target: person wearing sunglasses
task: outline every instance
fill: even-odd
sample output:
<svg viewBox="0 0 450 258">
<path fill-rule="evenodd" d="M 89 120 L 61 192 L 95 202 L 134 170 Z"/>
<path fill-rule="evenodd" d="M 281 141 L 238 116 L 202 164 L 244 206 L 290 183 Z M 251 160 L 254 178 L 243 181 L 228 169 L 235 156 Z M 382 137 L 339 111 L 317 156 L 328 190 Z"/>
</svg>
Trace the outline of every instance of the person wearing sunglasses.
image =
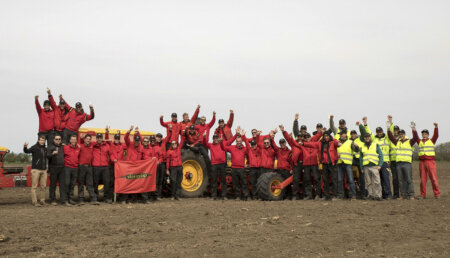
<svg viewBox="0 0 450 258">
<path fill-rule="evenodd" d="M 273 133 L 271 130 L 268 137 L 263 138 L 263 140 L 261 140 L 260 132 L 257 133 L 255 141 L 256 141 L 261 150 L 261 166 L 262 174 L 265 173 L 274 171 L 275 153 L 274 149 L 271 145 L 271 138 L 273 137 Z"/>
<path fill-rule="evenodd" d="M 64 179 L 64 153 L 62 143 L 62 138 L 60 135 L 56 135 L 53 140 L 53 144 L 49 148 L 47 153 L 47 157 L 49 161 L 50 186 L 49 189 L 49 200 L 52 205 L 57 206 L 56 195 L 56 186 L 59 182 L 59 190 L 60 196 L 63 196 L 64 188 L 65 184 Z"/>
<path fill-rule="evenodd" d="M 252 187 L 251 188 L 251 200 L 255 200 L 259 199 L 256 185 L 259 178 L 261 174 L 261 148 L 258 146 L 256 141 L 252 139 L 250 141 L 243 135 L 242 137 L 245 143 L 247 150 L 248 158 L 247 163 L 249 170 L 250 183 Z"/>
<path fill-rule="evenodd" d="M 224 119 L 219 119 L 218 124 L 220 125 L 215 129 L 214 134 L 220 136 L 218 137 L 224 140 L 222 141 L 227 141 L 231 139 L 233 136 L 233 134 L 231 130 L 233 124 L 234 118 L 234 111 L 230 109 L 230 113 L 229 118 L 226 124 L 225 125 Z"/>
<path fill-rule="evenodd" d="M 292 156 L 292 152 L 287 146 L 286 140 L 282 138 L 279 141 L 280 147 L 277 146 L 275 140 L 274 142 L 274 137 L 277 130 L 274 130 L 271 139 L 271 145 L 274 150 L 277 161 L 277 171 L 282 177 L 285 180 L 290 177 L 293 172 L 292 167 L 291 160 Z M 293 195 L 297 195 L 292 193 L 292 188 L 289 184 L 284 192 L 284 199 L 292 199 Z"/>
<path fill-rule="evenodd" d="M 94 107 L 91 105 L 89 105 L 90 110 L 90 114 L 89 115 L 85 113 L 82 105 L 79 101 L 75 104 L 75 108 L 70 107 L 68 112 L 65 116 L 65 120 L 67 121 L 63 132 L 63 142 L 64 144 L 68 144 L 71 135 L 77 135 L 78 131 L 82 124 L 83 124 L 87 121 L 94 119 L 95 115 L 94 111 Z"/>
</svg>

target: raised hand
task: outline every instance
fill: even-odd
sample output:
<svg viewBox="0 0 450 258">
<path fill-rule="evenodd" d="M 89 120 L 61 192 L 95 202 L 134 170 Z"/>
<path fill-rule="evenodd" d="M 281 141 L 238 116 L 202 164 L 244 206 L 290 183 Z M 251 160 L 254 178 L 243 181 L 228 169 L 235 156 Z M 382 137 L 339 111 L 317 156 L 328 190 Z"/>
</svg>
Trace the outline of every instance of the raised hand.
<svg viewBox="0 0 450 258">
<path fill-rule="evenodd" d="M 51 95 L 51 91 L 48 87 L 47 90 L 48 95 Z"/>
<path fill-rule="evenodd" d="M 245 130 L 241 130 L 241 136 L 245 136 Z"/>
<path fill-rule="evenodd" d="M 360 122 L 358 121 L 356 121 L 356 125 L 359 126 L 360 124 Z"/>
<path fill-rule="evenodd" d="M 437 128 L 438 127 L 438 123 L 436 122 L 434 122 L 433 125 Z"/>
<path fill-rule="evenodd" d="M 234 114 L 233 113 L 235 112 L 231 109 L 230 108 L 230 113 Z"/>
<path fill-rule="evenodd" d="M 199 103 L 197 106 L 197 109 L 200 109 L 201 105 Z"/>
<path fill-rule="evenodd" d="M 284 128 L 284 126 L 283 125 L 279 125 L 280 130 L 283 132 L 285 131 Z"/>
<path fill-rule="evenodd" d="M 39 96 L 40 95 L 35 95 L 35 99 L 38 100 Z"/>
<path fill-rule="evenodd" d="M 135 128 L 135 131 L 139 131 L 139 127 L 137 125 Z"/>
<path fill-rule="evenodd" d="M 163 115 L 160 115 L 160 119 L 162 120 L 163 119 Z"/>
<path fill-rule="evenodd" d="M 134 126 L 132 124 L 129 130 L 131 132 L 134 128 Z"/>
<path fill-rule="evenodd" d="M 410 126 L 413 130 L 414 128 L 415 130 L 416 126 L 415 122 L 411 121 Z"/>
<path fill-rule="evenodd" d="M 362 119 L 362 120 L 365 126 L 367 123 L 367 116 L 364 116 Z"/>
<path fill-rule="evenodd" d="M 334 115 L 332 114 L 330 114 L 329 118 L 332 119 L 334 119 Z"/>
<path fill-rule="evenodd" d="M 278 129 L 276 127 L 273 131 L 274 134 L 278 133 Z"/>
<path fill-rule="evenodd" d="M 106 125 L 105 130 L 107 132 L 109 132 L 110 126 L 108 125 Z"/>
<path fill-rule="evenodd" d="M 91 104 L 90 103 L 89 107 L 92 111 L 93 108 L 93 105 Z"/>
<path fill-rule="evenodd" d="M 298 120 L 299 118 L 299 114 L 297 112 L 295 115 L 295 120 Z"/>
<path fill-rule="evenodd" d="M 29 144 L 30 143 L 26 142 L 23 144 L 25 145 L 23 146 L 27 148 Z"/>
<path fill-rule="evenodd" d="M 389 122 L 392 123 L 392 119 L 394 118 L 390 115 L 387 116 Z"/>
<path fill-rule="evenodd" d="M 60 93 L 59 98 L 62 99 L 63 97 L 62 93 L 61 95 Z"/>
<path fill-rule="evenodd" d="M 216 114 L 216 111 L 213 111 L 213 116 L 217 115 Z"/>
</svg>

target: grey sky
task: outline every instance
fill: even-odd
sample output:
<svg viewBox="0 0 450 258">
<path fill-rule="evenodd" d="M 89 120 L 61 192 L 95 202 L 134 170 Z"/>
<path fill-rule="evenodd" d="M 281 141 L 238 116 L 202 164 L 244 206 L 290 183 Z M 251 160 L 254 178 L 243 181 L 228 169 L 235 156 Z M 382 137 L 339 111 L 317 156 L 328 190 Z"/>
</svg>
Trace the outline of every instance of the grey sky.
<svg viewBox="0 0 450 258">
<path fill-rule="evenodd" d="M 234 127 L 241 124 L 248 132 L 252 127 L 267 131 L 282 123 L 290 129 L 296 112 L 300 113 L 300 124 L 306 124 L 312 130 L 318 121 L 328 126 L 328 117 L 332 112 L 337 119 L 345 118 L 352 129 L 356 120 L 367 114 L 370 126 L 384 125 L 388 113 L 392 114 L 396 123 L 406 128 L 408 121 L 415 120 L 419 129 L 431 128 L 434 121 L 440 122 L 440 143 L 450 139 L 446 133 L 450 128 L 447 112 L 450 108 L 450 30 L 449 1 L 215 1 L 15 1 L 2 0 L 0 4 L 0 57 L 1 113 L 2 123 L 0 145 L 19 152 L 24 141 L 35 142 L 38 125 L 38 120 L 34 105 L 34 95 L 39 93 L 41 102 L 46 98 L 45 88 L 50 87 L 56 96 L 61 92 L 70 104 L 80 101 L 86 106 L 92 102 L 96 111 L 96 118 L 83 127 L 103 127 L 108 124 L 115 128 L 127 128 L 132 124 L 147 130 L 164 132 L 159 124 L 159 117 L 162 113 L 168 120 L 171 112 L 187 112 L 191 115 L 198 103 L 202 104 L 201 114 L 210 119 L 214 109 L 219 117 L 228 118 L 228 109 L 233 108 L 236 114 Z"/>
</svg>

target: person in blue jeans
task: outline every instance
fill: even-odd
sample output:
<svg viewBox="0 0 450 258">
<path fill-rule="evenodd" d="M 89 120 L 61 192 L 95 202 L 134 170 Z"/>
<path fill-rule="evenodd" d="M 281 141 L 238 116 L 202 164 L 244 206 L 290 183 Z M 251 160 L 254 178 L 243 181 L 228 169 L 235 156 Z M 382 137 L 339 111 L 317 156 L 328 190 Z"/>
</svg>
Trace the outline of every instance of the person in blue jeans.
<svg viewBox="0 0 450 258">
<path fill-rule="evenodd" d="M 353 171 L 352 167 L 353 161 L 353 153 L 359 151 L 358 145 L 354 143 L 354 141 L 348 138 L 347 132 L 341 131 L 337 150 L 338 154 L 337 168 L 338 170 L 338 193 L 337 197 L 340 199 L 344 199 L 344 185 L 343 187 L 344 179 L 344 173 L 350 188 L 349 195 L 349 199 L 356 199 L 356 189 L 353 176 Z"/>
</svg>

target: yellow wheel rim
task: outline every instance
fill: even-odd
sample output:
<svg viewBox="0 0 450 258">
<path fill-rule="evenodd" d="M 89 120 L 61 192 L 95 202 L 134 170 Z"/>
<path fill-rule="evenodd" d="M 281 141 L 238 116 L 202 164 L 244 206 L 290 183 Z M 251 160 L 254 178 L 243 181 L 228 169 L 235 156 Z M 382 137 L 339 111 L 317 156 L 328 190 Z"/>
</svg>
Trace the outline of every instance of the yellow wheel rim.
<svg viewBox="0 0 450 258">
<path fill-rule="evenodd" d="M 98 191 L 103 191 L 104 185 L 98 185 Z"/>
<path fill-rule="evenodd" d="M 183 162 L 183 169 L 182 182 L 181 184 L 183 189 L 189 192 L 193 192 L 199 189 L 203 182 L 203 170 L 201 166 L 197 161 L 193 160 L 187 160 Z M 187 174 L 191 175 L 190 176 L 189 180 L 186 176 L 186 173 Z"/>
<path fill-rule="evenodd" d="M 282 191 L 282 189 L 274 189 L 271 187 L 280 185 L 281 182 L 277 179 L 275 179 L 271 181 L 270 185 L 272 194 L 277 197 L 281 195 Z"/>
</svg>

